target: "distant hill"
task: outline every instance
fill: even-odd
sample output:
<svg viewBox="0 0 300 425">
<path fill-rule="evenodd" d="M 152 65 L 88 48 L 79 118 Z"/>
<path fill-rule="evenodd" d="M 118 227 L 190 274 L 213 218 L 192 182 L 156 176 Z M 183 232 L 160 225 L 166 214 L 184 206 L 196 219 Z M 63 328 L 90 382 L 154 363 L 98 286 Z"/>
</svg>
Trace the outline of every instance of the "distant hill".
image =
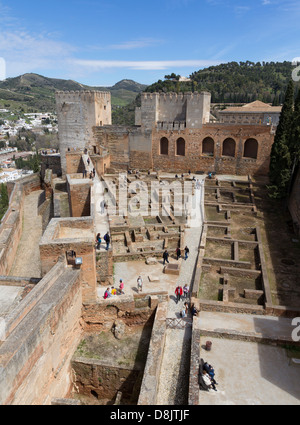
<svg viewBox="0 0 300 425">
<path fill-rule="evenodd" d="M 130 103 L 136 98 L 137 94 L 145 90 L 147 86 L 131 80 L 123 80 L 110 87 L 93 87 L 81 84 L 75 81 L 51 78 L 46 77 L 36 74 L 25 74 L 18 77 L 8 79 L 4 81 L 0 82 L 0 107 L 7 107 L 24 112 L 51 111 L 55 112 L 55 91 L 60 90 L 101 90 L 110 91 L 112 96 L 112 104 L 113 108 L 125 106 Z"/>
</svg>

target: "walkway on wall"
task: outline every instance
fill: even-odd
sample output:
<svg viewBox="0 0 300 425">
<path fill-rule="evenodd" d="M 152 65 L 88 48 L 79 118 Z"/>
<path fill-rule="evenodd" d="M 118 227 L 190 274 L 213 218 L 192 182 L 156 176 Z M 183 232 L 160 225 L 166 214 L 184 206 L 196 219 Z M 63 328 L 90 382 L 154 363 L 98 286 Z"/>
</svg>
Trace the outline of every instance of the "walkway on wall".
<svg viewBox="0 0 300 425">
<path fill-rule="evenodd" d="M 192 333 L 192 318 L 190 314 L 180 324 L 177 319 L 178 326 L 171 326 L 170 324 L 176 325 L 176 318 L 180 319 L 180 312 L 184 305 L 185 300 L 183 299 L 176 305 L 175 293 L 170 295 L 165 345 L 160 376 L 157 398 L 157 403 L 167 405 L 188 405 L 188 395 L 190 360 L 191 341 Z M 187 283 L 190 287 L 193 281 L 194 271 L 197 260 L 199 247 L 202 231 L 203 221 L 204 217 L 203 213 L 204 205 L 204 186 L 202 183 L 200 188 L 195 191 L 194 199 L 194 213 L 188 221 L 190 228 L 186 229 L 185 234 L 185 245 L 187 245 L 190 251 L 189 258 L 185 261 L 183 260 L 179 277 L 177 281 L 182 287 Z M 184 321 L 186 326 L 181 326 Z"/>
<path fill-rule="evenodd" d="M 93 182 L 93 186 L 94 218 L 94 225 L 95 235 L 99 233 L 102 235 L 102 241 L 104 236 L 109 230 L 109 218 L 106 210 L 103 210 L 104 198 L 104 187 L 103 183 L 99 177 L 96 172 Z M 93 171 L 94 166 L 91 160 L 89 165 L 87 161 L 90 155 L 84 154 L 82 157 L 88 174 Z"/>
<path fill-rule="evenodd" d="M 11 269 L 9 275 L 18 277 L 41 278 L 41 264 L 40 259 L 39 244 L 42 233 L 42 217 L 38 215 L 38 204 L 39 196 L 43 191 L 40 190 L 32 192 L 24 198 L 23 229 L 22 234 L 14 261 Z"/>
</svg>

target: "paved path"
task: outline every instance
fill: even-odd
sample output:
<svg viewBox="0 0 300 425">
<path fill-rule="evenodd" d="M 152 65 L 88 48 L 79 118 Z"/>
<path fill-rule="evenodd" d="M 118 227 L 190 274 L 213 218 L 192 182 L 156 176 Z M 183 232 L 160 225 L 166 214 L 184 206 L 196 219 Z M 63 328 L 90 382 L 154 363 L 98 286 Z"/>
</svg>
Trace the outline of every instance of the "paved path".
<svg viewBox="0 0 300 425">
<path fill-rule="evenodd" d="M 106 210 L 104 210 L 104 185 L 103 183 L 96 173 L 94 180 L 93 178 L 94 188 L 93 187 L 94 195 L 94 206 L 95 210 L 94 219 L 94 227 L 95 237 L 100 232 L 103 241 L 103 238 L 106 233 L 109 232 L 109 218 Z M 82 155 L 83 159 L 88 175 L 93 170 L 94 166 L 91 160 L 89 166 L 87 161 L 89 157 L 88 155 Z M 102 248 L 100 249 L 105 249 L 105 245 L 102 241 Z"/>
<path fill-rule="evenodd" d="M 42 233 L 42 218 L 38 214 L 38 203 L 39 195 L 44 191 L 34 191 L 25 197 L 24 203 L 23 226 L 23 231 L 14 262 L 9 275 L 20 277 L 28 277 L 41 278 L 41 264 L 40 259 L 39 244 Z"/>
<path fill-rule="evenodd" d="M 158 404 L 171 405 L 186 405 L 188 402 L 188 392 L 190 361 L 190 355 L 192 331 L 191 326 L 187 325 L 185 329 L 167 329 L 166 337 L 157 398 Z M 176 285 L 180 284 L 182 287 L 187 283 L 190 287 L 193 281 L 194 269 L 196 264 L 203 223 L 204 191 L 202 183 L 199 189 L 195 191 L 194 199 L 194 206 L 191 217 L 188 221 L 190 228 L 186 229 L 185 234 L 185 244 L 189 247 L 190 253 L 188 259 L 182 261 L 181 269 Z M 177 305 L 175 301 L 175 295 L 174 293 L 170 295 L 168 318 L 180 318 L 180 311 L 183 307 L 185 300 L 181 300 Z M 192 318 L 189 315 L 185 321 L 191 322 Z"/>
</svg>

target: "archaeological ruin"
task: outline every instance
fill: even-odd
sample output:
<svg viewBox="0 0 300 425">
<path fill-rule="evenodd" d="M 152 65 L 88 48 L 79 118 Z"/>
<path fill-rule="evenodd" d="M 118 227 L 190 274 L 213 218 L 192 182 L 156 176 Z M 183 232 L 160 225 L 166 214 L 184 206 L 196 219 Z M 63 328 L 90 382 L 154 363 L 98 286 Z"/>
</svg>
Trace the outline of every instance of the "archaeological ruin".
<svg viewBox="0 0 300 425">
<path fill-rule="evenodd" d="M 112 126 L 110 92 L 56 92 L 60 153 L 43 155 L 41 172 L 8 185 L 9 206 L 0 226 L 0 405 L 128 405 L 132 406 L 230 404 L 299 404 L 300 385 L 299 352 L 300 342 L 295 339 L 293 319 L 300 316 L 300 195 L 299 186 L 300 170 L 296 173 L 288 211 L 267 196 L 269 161 L 276 125 L 264 119 L 210 121 L 210 94 L 205 92 L 179 94 L 143 93 L 141 107 L 136 110 L 136 126 Z M 219 387 L 216 393 L 201 391 L 199 384 L 199 365 L 202 358 L 215 366 Z M 189 285 L 189 294 L 176 303 L 175 287 Z M 237 381 L 233 384 L 229 365 L 234 361 Z M 139 275 L 143 283 L 141 290 L 136 283 Z M 187 302 L 187 316 L 180 315 Z M 164 261 L 163 254 L 169 252 L 168 261 Z M 101 243 L 96 242 L 97 233 L 101 235 Z M 109 233 L 109 244 L 103 237 Z M 106 297 L 107 288 L 114 291 Z M 198 311 L 193 316 L 191 307 Z"/>
</svg>

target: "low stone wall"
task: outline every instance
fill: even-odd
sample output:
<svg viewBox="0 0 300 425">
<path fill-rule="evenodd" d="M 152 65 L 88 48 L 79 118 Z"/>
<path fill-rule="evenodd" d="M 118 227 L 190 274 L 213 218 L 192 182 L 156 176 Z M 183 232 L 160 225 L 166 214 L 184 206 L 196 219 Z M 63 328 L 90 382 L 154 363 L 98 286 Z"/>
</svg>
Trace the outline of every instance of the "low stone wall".
<svg viewBox="0 0 300 425">
<path fill-rule="evenodd" d="M 81 337 L 80 321 L 82 302 L 78 270 L 67 269 L 61 270 L 62 265 L 58 265 L 55 269 L 38 284 L 20 304 L 18 312 L 13 312 L 15 328 L 11 324 L 7 337 L 0 347 L 0 404 L 7 405 L 50 405 L 53 398 L 61 398 L 68 397 L 72 387 L 72 379 L 70 365 L 71 357 L 75 350 Z"/>
<path fill-rule="evenodd" d="M 193 329 L 192 333 L 191 350 L 190 370 L 189 385 L 189 400 L 188 405 L 199 405 L 199 389 L 198 376 L 200 360 L 201 360 L 200 355 L 200 339 L 201 333 L 199 329 Z"/>
<path fill-rule="evenodd" d="M 166 326 L 166 319 L 168 311 L 168 303 L 164 302 L 159 304 L 156 312 L 148 354 L 147 360 L 146 364 L 138 402 L 138 405 L 157 405 L 157 398 L 159 379 L 165 342 Z"/>
<path fill-rule="evenodd" d="M 192 305 L 194 303 L 196 307 L 200 311 L 222 312 L 235 313 L 240 313 L 249 314 L 262 315 L 266 314 L 266 310 L 265 310 L 264 306 L 244 304 L 242 303 L 237 303 L 229 302 L 225 303 L 221 301 L 201 300 L 196 298 L 192 298 L 191 301 Z"/>
<path fill-rule="evenodd" d="M 110 250 L 106 251 L 102 251 L 97 253 L 96 256 L 96 267 L 97 279 L 97 283 L 104 286 L 105 285 L 112 285 L 113 283 L 113 257 L 112 252 L 113 251 Z"/>
<path fill-rule="evenodd" d="M 9 196 L 9 206 L 7 211 L 1 221 L 0 232 L 0 275 L 8 275 L 14 260 L 22 233 L 23 209 L 24 197 L 33 191 L 41 189 L 41 182 L 38 174 L 34 174 L 16 182 L 7 184 Z"/>
<path fill-rule="evenodd" d="M 53 197 L 51 196 L 50 198 L 46 198 L 46 191 L 43 191 L 41 195 L 39 200 L 38 209 L 38 213 L 42 218 L 42 232 L 44 233 L 45 230 L 51 220 L 54 216 L 54 208 Z"/>
<path fill-rule="evenodd" d="M 152 294 L 132 295 L 110 298 L 106 300 L 101 300 L 93 304 L 83 304 L 82 315 L 82 324 L 84 332 L 98 332 L 110 330 L 112 325 L 116 319 L 122 319 L 126 325 L 138 325 L 146 323 L 152 315 L 158 304 L 167 300 L 168 296 L 167 292 L 159 292 Z"/>
<path fill-rule="evenodd" d="M 89 179 L 82 179 L 78 173 L 78 179 L 72 178 L 67 174 L 67 185 L 69 197 L 69 203 L 72 217 L 87 217 L 91 215 L 91 191 L 92 181 Z"/>
</svg>

